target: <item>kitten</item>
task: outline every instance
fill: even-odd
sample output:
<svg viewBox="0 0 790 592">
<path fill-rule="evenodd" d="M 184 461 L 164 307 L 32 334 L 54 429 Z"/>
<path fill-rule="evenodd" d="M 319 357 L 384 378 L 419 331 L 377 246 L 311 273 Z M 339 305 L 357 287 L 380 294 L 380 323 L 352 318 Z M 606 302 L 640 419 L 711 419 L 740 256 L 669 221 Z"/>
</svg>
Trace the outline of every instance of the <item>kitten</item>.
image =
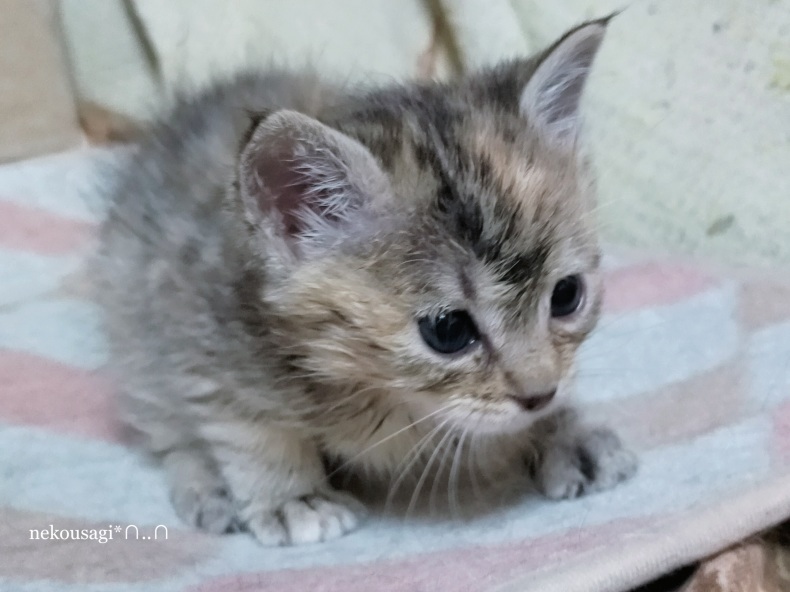
<svg viewBox="0 0 790 592">
<path fill-rule="evenodd" d="M 575 350 L 596 324 L 601 304 L 600 258 L 592 216 L 594 197 L 589 172 L 577 149 L 579 100 L 608 21 L 599 20 L 577 27 L 535 58 L 508 62 L 455 83 L 406 84 L 371 91 L 348 91 L 312 75 L 275 72 L 243 75 L 178 104 L 111 174 L 112 199 L 95 262 L 97 298 L 104 311 L 111 344 L 111 368 L 118 380 L 127 422 L 144 436 L 146 447 L 160 457 L 168 475 L 175 509 L 184 520 L 214 533 L 242 526 L 264 544 L 297 544 L 334 538 L 356 527 L 361 504 L 330 486 L 323 459 L 329 456 L 365 478 L 401 479 L 404 473 L 427 474 L 439 447 L 463 447 L 470 434 L 486 441 L 486 469 L 530 470 L 540 491 L 555 499 L 608 488 L 633 474 L 637 462 L 610 430 L 586 428 L 567 407 Z"/>
</svg>

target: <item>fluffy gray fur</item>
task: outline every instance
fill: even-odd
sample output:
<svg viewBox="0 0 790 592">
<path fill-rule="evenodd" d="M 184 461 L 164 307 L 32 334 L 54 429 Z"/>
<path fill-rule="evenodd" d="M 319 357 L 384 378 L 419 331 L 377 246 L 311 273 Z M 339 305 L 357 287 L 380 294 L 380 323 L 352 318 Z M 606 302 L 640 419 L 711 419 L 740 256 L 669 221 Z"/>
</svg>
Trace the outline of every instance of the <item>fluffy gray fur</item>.
<svg viewBox="0 0 790 592">
<path fill-rule="evenodd" d="M 580 25 L 536 57 L 505 63 L 451 84 L 404 84 L 372 91 L 343 89 L 312 74 L 281 72 L 249 73 L 184 99 L 134 147 L 133 153 L 111 172 L 111 203 L 95 261 L 96 297 L 104 309 L 112 350 L 110 369 L 118 385 L 125 418 L 167 470 L 175 509 L 187 522 L 216 533 L 242 526 L 264 544 L 292 544 L 331 539 L 355 527 L 363 508 L 351 495 L 330 487 L 324 458 L 368 480 L 383 479 L 396 489 L 409 482 L 417 495 L 429 473 L 446 473 L 449 479 L 480 462 L 489 474 L 528 470 L 543 493 L 558 499 L 610 487 L 635 472 L 636 461 L 609 429 L 586 427 L 567 406 L 576 349 L 598 320 L 601 295 L 598 246 L 592 216 L 594 197 L 588 167 L 578 153 L 578 107 L 584 82 L 605 32 L 605 20 Z M 480 333 L 462 352 L 446 355 L 433 350 L 420 335 L 419 320 L 450 310 L 466 310 Z M 561 319 L 551 315 L 552 294 L 560 279 L 581 277 L 585 291 L 579 309 Z"/>
</svg>

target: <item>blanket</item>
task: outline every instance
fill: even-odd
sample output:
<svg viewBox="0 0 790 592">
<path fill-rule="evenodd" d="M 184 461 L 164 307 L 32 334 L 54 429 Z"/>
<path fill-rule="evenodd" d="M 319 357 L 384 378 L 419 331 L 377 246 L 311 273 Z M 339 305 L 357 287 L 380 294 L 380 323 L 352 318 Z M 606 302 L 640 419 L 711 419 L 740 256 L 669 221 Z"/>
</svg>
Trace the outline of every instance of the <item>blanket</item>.
<svg viewBox="0 0 790 592">
<path fill-rule="evenodd" d="M 161 471 L 125 444 L 114 418 L 112 387 L 98 373 L 108 354 L 97 310 L 89 300 L 83 262 L 102 211 L 101 196 L 89 191 L 97 163 L 113 154 L 102 150 L 83 150 L 0 167 L 0 590 L 26 592 L 231 592 L 320 590 L 326 592 L 484 591 L 622 592 L 663 573 L 715 553 L 790 516 L 790 282 L 774 273 L 721 270 L 708 264 L 609 249 L 606 258 L 606 305 L 601 325 L 580 352 L 578 399 L 591 415 L 616 427 L 642 458 L 638 476 L 614 490 L 572 501 L 552 502 L 528 495 L 468 519 L 431 520 L 373 515 L 361 529 L 332 543 L 292 548 L 262 548 L 246 535 L 211 536 L 184 528 L 172 511 Z"/>
</svg>

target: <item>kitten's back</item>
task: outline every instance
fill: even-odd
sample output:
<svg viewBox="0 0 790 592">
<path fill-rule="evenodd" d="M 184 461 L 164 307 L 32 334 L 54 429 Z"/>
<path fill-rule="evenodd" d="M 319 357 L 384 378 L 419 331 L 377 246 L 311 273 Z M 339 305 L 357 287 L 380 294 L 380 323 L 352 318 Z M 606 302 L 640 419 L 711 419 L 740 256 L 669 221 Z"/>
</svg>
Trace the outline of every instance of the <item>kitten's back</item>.
<svg viewBox="0 0 790 592">
<path fill-rule="evenodd" d="M 257 349 L 251 339 L 241 292 L 252 287 L 240 284 L 247 263 L 227 226 L 225 193 L 233 180 L 235 163 L 254 114 L 285 108 L 315 113 L 335 92 L 310 73 L 273 72 L 241 75 L 197 94 L 178 97 L 169 112 L 104 175 L 105 194 L 110 202 L 99 239 L 100 248 L 90 264 L 96 299 L 103 310 L 112 353 L 109 370 L 134 396 L 120 397 L 127 421 L 147 432 L 152 449 L 171 447 L 171 440 L 188 439 L 191 427 L 173 425 L 185 417 L 169 407 L 171 400 L 153 395 L 161 390 L 190 392 L 211 391 L 212 374 L 223 375 L 232 363 L 237 374 L 247 367 L 258 376 L 262 360 L 254 359 Z M 170 381 L 192 375 L 205 376 L 206 385 L 160 384 L 166 378 Z M 198 372 L 178 372 L 191 368 L 203 368 Z"/>
</svg>

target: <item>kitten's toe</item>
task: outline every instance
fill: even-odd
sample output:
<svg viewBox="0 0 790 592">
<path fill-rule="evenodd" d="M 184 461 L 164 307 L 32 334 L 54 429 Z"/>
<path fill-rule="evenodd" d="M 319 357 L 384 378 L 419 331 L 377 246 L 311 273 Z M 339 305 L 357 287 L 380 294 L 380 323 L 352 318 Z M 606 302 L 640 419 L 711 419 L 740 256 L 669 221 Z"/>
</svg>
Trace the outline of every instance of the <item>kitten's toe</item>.
<svg viewBox="0 0 790 592">
<path fill-rule="evenodd" d="M 634 475 L 637 471 L 638 463 L 636 455 L 631 451 L 624 447 L 616 434 L 608 429 L 602 428 L 589 432 L 579 443 L 579 450 L 584 461 L 589 468 L 586 472 L 590 473 L 590 480 L 593 487 L 592 491 L 599 491 L 609 489 Z"/>
<path fill-rule="evenodd" d="M 563 443 L 550 448 L 546 453 L 535 475 L 537 486 L 550 499 L 566 499 L 578 497 L 585 494 L 609 489 L 632 476 L 636 471 L 638 462 L 635 455 L 623 447 L 618 437 L 609 429 L 598 429 L 589 432 L 572 443 Z"/>
<path fill-rule="evenodd" d="M 570 499 L 578 497 L 586 492 L 588 485 L 588 479 L 582 471 L 574 450 L 569 447 L 556 447 L 547 452 L 541 465 L 538 469 L 535 476 L 536 483 L 541 492 L 550 499 Z"/>
<path fill-rule="evenodd" d="M 319 542 L 337 538 L 352 530 L 358 525 L 360 518 L 364 513 L 364 507 L 349 495 L 339 492 L 318 492 L 289 500 L 273 510 L 256 512 L 247 521 L 247 527 L 261 544 L 268 546 L 281 545 L 295 545 Z"/>
<path fill-rule="evenodd" d="M 190 525 L 214 534 L 222 534 L 238 530 L 237 524 L 235 503 L 225 487 L 219 486 L 201 488 L 193 486 L 174 488 L 171 494 L 171 499 L 177 515 L 185 522 Z"/>
</svg>

